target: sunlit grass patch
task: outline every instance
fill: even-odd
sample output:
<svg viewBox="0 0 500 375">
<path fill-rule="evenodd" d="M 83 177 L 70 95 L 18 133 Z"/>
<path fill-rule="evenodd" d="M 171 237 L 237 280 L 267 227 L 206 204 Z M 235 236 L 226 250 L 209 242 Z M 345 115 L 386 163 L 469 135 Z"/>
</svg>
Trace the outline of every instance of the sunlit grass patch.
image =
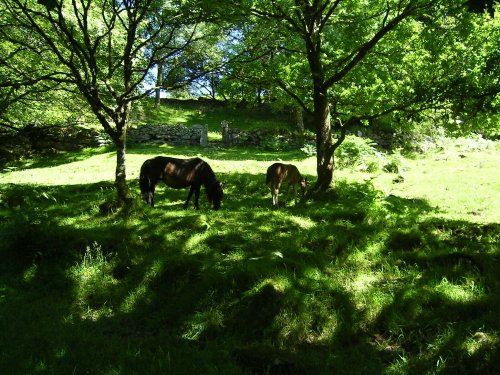
<svg viewBox="0 0 500 375">
<path fill-rule="evenodd" d="M 443 278 L 435 288 L 436 292 L 440 294 L 447 300 L 451 302 L 460 303 L 469 303 L 474 302 L 481 301 L 485 296 L 482 286 L 476 280 L 469 278 L 465 278 L 457 282 L 450 282 L 447 278 Z"/>
<path fill-rule="evenodd" d="M 197 105 L 179 102 L 178 104 L 162 104 L 159 108 L 155 108 L 153 99 L 143 101 L 140 109 L 133 120 L 133 124 L 150 123 L 155 123 L 162 124 L 167 120 L 169 124 L 178 124 L 190 126 L 196 124 L 207 124 L 211 131 L 221 131 L 221 121 L 227 121 L 232 126 L 245 130 L 250 130 L 258 128 L 270 128 L 278 127 L 287 128 L 292 125 L 292 118 L 281 114 L 268 111 L 256 111 L 251 108 L 236 108 L 228 105 L 224 106 L 212 106 L 209 102 L 206 106 L 201 102 Z"/>
<path fill-rule="evenodd" d="M 155 260 L 148 268 L 142 277 L 138 282 L 134 288 L 130 290 L 128 294 L 122 300 L 119 307 L 119 311 L 125 313 L 133 311 L 138 308 L 138 304 L 147 305 L 152 302 L 153 296 L 150 289 L 151 283 L 155 281 L 160 276 L 163 271 L 165 266 L 163 261 L 159 260 Z"/>
<path fill-rule="evenodd" d="M 496 347 L 500 342 L 500 335 L 496 332 L 485 332 L 479 329 L 478 331 L 471 333 L 463 343 L 463 348 L 470 357 L 481 350 L 488 349 L 492 347 Z"/>
<path fill-rule="evenodd" d="M 223 327 L 223 316 L 220 310 L 214 309 L 210 309 L 204 312 L 199 312 L 195 315 L 183 334 L 182 337 L 189 340 L 197 340 L 210 329 L 215 329 Z"/>
<path fill-rule="evenodd" d="M 27 283 L 28 283 L 32 282 L 35 278 L 37 274 L 38 269 L 38 265 L 37 264 L 33 264 L 25 270 L 23 274 L 23 280 Z"/>
<path fill-rule="evenodd" d="M 367 291 L 371 289 L 375 283 L 377 283 L 380 279 L 382 275 L 366 274 L 361 274 L 356 277 L 355 277 L 351 284 L 351 287 L 355 293 L 362 293 Z"/>
<path fill-rule="evenodd" d="M 102 253 L 101 245 L 95 242 L 87 247 L 79 261 L 72 267 L 68 271 L 70 277 L 73 281 L 75 285 L 75 303 L 78 307 L 81 319 L 86 319 L 95 320 L 105 316 L 110 316 L 114 313 L 111 305 L 111 293 L 118 282 L 113 278 L 112 274 L 113 262 Z"/>
<path fill-rule="evenodd" d="M 309 230 L 315 227 L 316 223 L 310 219 L 306 217 L 300 216 L 290 216 L 289 220 L 296 225 L 301 229 Z"/>
</svg>

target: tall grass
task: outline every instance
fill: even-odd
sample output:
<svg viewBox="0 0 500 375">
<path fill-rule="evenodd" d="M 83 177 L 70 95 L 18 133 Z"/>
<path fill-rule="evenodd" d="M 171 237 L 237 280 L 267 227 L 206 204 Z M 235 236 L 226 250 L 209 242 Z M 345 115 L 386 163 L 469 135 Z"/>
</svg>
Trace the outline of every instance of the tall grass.
<svg viewBox="0 0 500 375">
<path fill-rule="evenodd" d="M 270 193 L 264 184 L 266 167 L 278 159 L 294 162 L 312 180 L 315 175 L 315 159 L 293 152 L 275 153 L 259 150 L 146 147 L 129 150 L 128 165 L 132 189 L 137 192 L 137 172 L 142 161 L 156 154 L 187 156 L 198 154 L 209 162 L 224 183 L 225 195 L 222 210 L 213 212 L 205 199 L 200 199 L 201 210 L 181 209 L 188 191 L 159 187 L 155 209 L 139 203 L 129 216 L 99 213 L 98 204 L 114 195 L 111 179 L 105 170 L 113 171 L 114 156 L 105 152 L 79 157 L 77 153 L 35 163 L 2 174 L 0 181 L 0 333 L 0 372 L 5 374 L 48 373 L 137 374 L 150 373 L 263 374 L 286 373 L 494 373 L 499 371 L 500 309 L 498 272 L 500 223 L 495 199 L 498 195 L 498 149 L 467 150 L 458 145 L 420 159 L 401 159 L 403 181 L 381 168 L 372 173 L 353 165 L 336 171 L 334 189 L 323 196 L 272 210 Z"/>
</svg>

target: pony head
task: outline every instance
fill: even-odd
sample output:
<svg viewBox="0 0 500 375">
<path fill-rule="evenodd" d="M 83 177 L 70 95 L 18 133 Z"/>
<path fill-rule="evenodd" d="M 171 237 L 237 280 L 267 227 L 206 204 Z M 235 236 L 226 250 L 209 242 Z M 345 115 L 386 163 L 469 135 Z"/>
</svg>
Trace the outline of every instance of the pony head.
<svg viewBox="0 0 500 375">
<path fill-rule="evenodd" d="M 214 180 L 210 185 L 206 186 L 207 197 L 210 203 L 213 203 L 213 207 L 215 211 L 216 210 L 220 209 L 222 200 L 223 194 L 222 184 L 218 181 Z"/>
<path fill-rule="evenodd" d="M 146 201 L 148 205 L 152 206 L 153 203 L 154 189 L 152 186 L 150 179 L 146 176 L 142 174 L 140 175 L 139 184 L 142 198 Z"/>
<path fill-rule="evenodd" d="M 149 176 L 150 172 L 150 166 L 151 162 L 150 160 L 146 160 L 141 167 L 139 181 L 139 185 L 141 192 L 142 198 L 146 201 L 148 205 L 153 206 L 154 204 L 154 196 L 155 184 L 151 181 L 151 177 Z"/>
</svg>

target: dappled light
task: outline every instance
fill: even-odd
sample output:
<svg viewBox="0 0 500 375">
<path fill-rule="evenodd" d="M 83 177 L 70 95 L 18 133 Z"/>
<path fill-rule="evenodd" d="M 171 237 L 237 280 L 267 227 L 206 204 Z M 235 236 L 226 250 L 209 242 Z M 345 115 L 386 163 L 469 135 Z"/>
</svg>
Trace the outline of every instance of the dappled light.
<svg viewBox="0 0 500 375">
<path fill-rule="evenodd" d="M 498 0 L 425 0 L 127 1 L 1 0 L 0 15 L 0 374 L 85 374 L 108 375 L 156 374 L 261 375 L 308 374 L 500 374 L 500 80 L 500 22 Z"/>
<path fill-rule="evenodd" d="M 496 363 L 498 342 L 499 286 L 497 276 L 499 226 L 495 223 L 481 225 L 438 218 L 436 207 L 425 200 L 384 194 L 369 181 L 357 182 L 339 181 L 331 192 L 274 210 L 263 174 L 226 171 L 217 175 L 226 182 L 222 210 L 214 212 L 204 203 L 199 211 L 182 207 L 186 192 L 160 186 L 155 209 L 139 203 L 126 219 L 117 212 L 102 216 L 97 205 L 115 194 L 110 183 L 70 185 L 3 184 L 1 232 L 2 256 L 1 308 L 3 317 L 17 317 L 1 328 L 10 342 L 2 347 L 6 366 L 20 372 L 48 371 L 67 372 L 83 360 L 89 372 L 102 373 L 106 368 L 118 373 L 132 361 L 136 364 L 127 373 L 168 369 L 172 372 L 206 372 L 206 364 L 245 373 L 284 371 L 289 373 L 334 372 L 347 368 L 360 373 L 367 367 L 396 372 L 452 371 L 460 361 L 462 368 L 478 371 Z M 33 353 L 30 361 L 19 363 L 13 361 L 17 349 Z M 88 348 L 92 348 L 92 361 L 86 360 Z"/>
</svg>

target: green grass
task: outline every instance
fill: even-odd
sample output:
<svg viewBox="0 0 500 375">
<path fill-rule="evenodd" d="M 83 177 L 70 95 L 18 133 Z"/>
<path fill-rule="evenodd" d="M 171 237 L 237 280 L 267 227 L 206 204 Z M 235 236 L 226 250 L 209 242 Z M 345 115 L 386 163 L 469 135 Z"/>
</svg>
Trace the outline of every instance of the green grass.
<svg viewBox="0 0 500 375">
<path fill-rule="evenodd" d="M 177 124 L 184 125 L 207 124 L 209 129 L 209 133 L 221 132 L 221 121 L 227 121 L 231 127 L 235 127 L 242 130 L 252 130 L 260 128 L 294 128 L 293 114 L 281 112 L 272 112 L 266 109 L 257 110 L 253 108 L 239 108 L 236 106 L 220 106 L 202 105 L 178 104 L 163 105 L 158 109 L 155 108 L 153 99 L 147 99 L 142 102 L 140 107 L 134 113 L 132 121 L 132 125 L 140 125 L 145 123 L 162 124 Z"/>
<path fill-rule="evenodd" d="M 127 157 L 128 177 L 138 196 L 137 174 L 142 161 L 155 155 L 201 156 L 208 161 L 224 183 L 225 195 L 222 211 L 212 211 L 203 195 L 199 211 L 181 209 L 188 191 L 159 187 L 154 210 L 138 202 L 128 218 L 119 213 L 100 215 L 99 204 L 115 195 L 112 184 L 115 156 L 110 150 L 90 150 L 16 164 L 0 175 L 0 374 L 49 374 L 53 373 L 132 374 L 157 373 L 175 374 L 374 373 L 494 373 L 500 371 L 500 284 L 497 270 L 500 265 L 499 154 L 498 147 L 471 150 L 458 145 L 424 157 L 403 160 L 402 180 L 395 181 L 397 174 L 346 169 L 335 171 L 335 188 L 321 197 L 273 210 L 264 175 L 267 166 L 278 159 L 293 162 L 313 181 L 316 160 L 294 152 L 271 153 L 257 149 L 229 149 L 156 146 L 129 149 Z"/>
</svg>

